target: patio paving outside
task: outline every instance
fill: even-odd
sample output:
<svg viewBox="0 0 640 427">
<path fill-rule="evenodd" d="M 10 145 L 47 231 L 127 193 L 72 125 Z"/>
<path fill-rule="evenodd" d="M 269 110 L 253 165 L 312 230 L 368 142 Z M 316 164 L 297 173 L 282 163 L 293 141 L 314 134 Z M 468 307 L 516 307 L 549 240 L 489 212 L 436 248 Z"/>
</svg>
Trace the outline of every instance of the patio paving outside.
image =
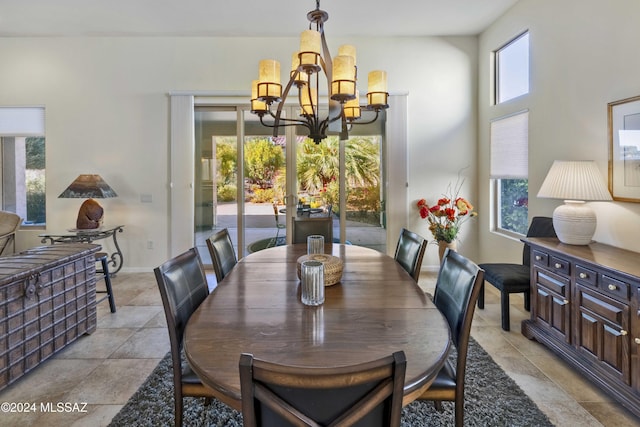
<svg viewBox="0 0 640 427">
<path fill-rule="evenodd" d="M 269 239 L 276 236 L 277 230 L 272 205 L 267 203 L 245 203 L 245 246 L 262 239 Z M 218 204 L 215 225 L 213 229 L 201 230 L 196 233 L 196 246 L 200 253 L 204 264 L 211 265 L 211 259 L 205 242 L 207 237 L 223 228 L 227 228 L 235 245 L 237 241 L 236 203 L 223 203 Z M 368 247 L 382 252 L 386 252 L 386 231 L 383 227 L 347 220 L 347 240 L 352 244 Z M 338 218 L 334 216 L 334 236 L 339 236 L 339 223 Z M 235 249 L 238 256 L 242 253 L 246 256 L 248 252 L 246 247 L 241 252 L 236 245 Z M 284 223 L 286 215 L 280 214 L 279 222 Z M 285 230 L 280 230 L 280 236 L 285 235 Z"/>
</svg>

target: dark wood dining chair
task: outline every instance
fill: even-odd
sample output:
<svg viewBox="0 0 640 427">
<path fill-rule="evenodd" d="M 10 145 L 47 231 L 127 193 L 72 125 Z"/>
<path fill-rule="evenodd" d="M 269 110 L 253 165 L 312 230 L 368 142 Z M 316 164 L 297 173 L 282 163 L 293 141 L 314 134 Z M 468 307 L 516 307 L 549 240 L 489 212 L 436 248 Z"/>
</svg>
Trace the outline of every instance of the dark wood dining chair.
<svg viewBox="0 0 640 427">
<path fill-rule="evenodd" d="M 417 282 L 419 278 L 421 266 L 427 243 L 427 240 L 421 236 L 404 228 L 401 231 L 397 244 L 394 258 L 414 279 Z"/>
<path fill-rule="evenodd" d="M 175 405 L 175 423 L 177 427 L 182 426 L 183 412 L 183 396 L 204 397 L 207 405 L 214 396 L 213 390 L 203 385 L 187 363 L 182 363 L 181 354 L 184 333 L 187 322 L 192 314 L 209 293 L 204 268 L 198 252 L 194 247 L 187 251 L 167 261 L 154 269 L 155 277 L 160 291 L 169 333 L 172 361 Z"/>
<path fill-rule="evenodd" d="M 530 308 L 530 247 L 525 243 L 523 250 L 522 264 L 506 263 L 484 263 L 479 265 L 485 272 L 485 281 L 496 287 L 501 292 L 501 325 L 503 330 L 510 331 L 510 322 L 509 297 L 511 293 L 524 293 L 524 307 L 528 312 Z M 527 232 L 527 237 L 556 237 L 552 218 L 539 216 L 533 218 Z M 483 283 L 478 300 L 478 308 L 484 309 L 484 285 Z"/>
<path fill-rule="evenodd" d="M 333 242 L 333 217 L 296 217 L 293 222 L 293 230 L 292 243 L 306 243 L 308 235 L 323 235 L 325 240 L 325 244 Z"/>
<path fill-rule="evenodd" d="M 211 257 L 214 270 L 216 275 L 216 279 L 219 284 L 237 263 L 237 257 L 227 228 L 224 228 L 206 239 L 206 243 Z"/>
<path fill-rule="evenodd" d="M 377 360 L 354 365 L 335 368 L 307 368 L 282 365 L 254 358 L 251 354 L 242 354 L 239 362 L 243 421 L 245 427 L 327 426 L 400 427 L 406 360 L 404 351 L 398 351 L 389 356 Z"/>
<path fill-rule="evenodd" d="M 454 250 L 446 249 L 437 279 L 433 300 L 435 304 L 445 317 L 449 325 L 453 343 L 457 350 L 457 359 L 455 367 L 447 360 L 431 385 L 418 399 L 434 401 L 437 408 L 441 409 L 441 401 L 455 401 L 455 426 L 463 427 L 464 413 L 464 387 L 468 346 L 470 337 L 470 331 L 476 302 L 483 280 L 483 271 L 475 264 Z"/>
</svg>

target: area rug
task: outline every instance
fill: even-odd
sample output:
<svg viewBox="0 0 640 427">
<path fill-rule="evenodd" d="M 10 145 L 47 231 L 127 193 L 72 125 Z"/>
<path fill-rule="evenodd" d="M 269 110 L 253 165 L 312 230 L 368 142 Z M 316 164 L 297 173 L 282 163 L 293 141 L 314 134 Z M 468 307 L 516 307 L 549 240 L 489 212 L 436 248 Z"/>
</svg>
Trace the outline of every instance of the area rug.
<svg viewBox="0 0 640 427">
<path fill-rule="evenodd" d="M 505 372 L 501 369 L 476 341 L 471 339 L 469 347 L 465 401 L 465 426 L 553 426 L 548 418 Z M 172 426 L 174 422 L 174 408 L 170 354 L 168 354 L 111 422 L 110 427 L 149 426 Z M 220 402 L 214 400 L 210 406 L 204 407 L 204 399 L 184 398 L 184 426 L 213 426 L 217 427 L 242 426 L 242 415 Z M 417 402 L 412 403 L 403 409 L 402 427 L 443 426 L 454 426 L 454 403 L 444 402 L 442 413 L 436 410 L 432 402 Z M 455 360 L 455 350 L 450 357 Z"/>
</svg>

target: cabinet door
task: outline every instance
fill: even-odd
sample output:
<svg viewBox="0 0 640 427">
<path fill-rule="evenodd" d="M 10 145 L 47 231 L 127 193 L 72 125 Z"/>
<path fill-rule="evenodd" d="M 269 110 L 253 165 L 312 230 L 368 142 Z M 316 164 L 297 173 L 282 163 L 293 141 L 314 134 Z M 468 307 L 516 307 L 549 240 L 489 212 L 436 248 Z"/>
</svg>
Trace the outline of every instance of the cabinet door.
<svg viewBox="0 0 640 427">
<path fill-rule="evenodd" d="M 570 330 L 570 300 L 569 296 L 570 288 L 570 279 L 556 274 L 545 269 L 533 266 L 533 291 L 532 296 L 535 300 L 532 306 L 532 318 L 541 326 L 545 327 L 554 335 L 568 343 L 571 337 Z"/>
<path fill-rule="evenodd" d="M 604 295 L 593 292 L 577 284 L 575 300 L 577 304 L 576 319 L 575 344 L 581 354 L 599 365 L 613 376 L 627 384 L 631 384 L 630 373 L 630 360 L 629 335 L 630 315 L 629 306 Z"/>
</svg>

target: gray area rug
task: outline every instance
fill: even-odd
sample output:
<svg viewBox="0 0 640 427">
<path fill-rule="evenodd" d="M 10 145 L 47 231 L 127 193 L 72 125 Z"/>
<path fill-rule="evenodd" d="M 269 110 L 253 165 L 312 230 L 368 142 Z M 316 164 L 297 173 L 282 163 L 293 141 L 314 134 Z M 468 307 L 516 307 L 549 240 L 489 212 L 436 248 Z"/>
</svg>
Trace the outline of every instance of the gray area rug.
<svg viewBox="0 0 640 427">
<path fill-rule="evenodd" d="M 469 348 L 465 400 L 465 426 L 553 426 L 548 418 L 505 372 L 492 359 L 477 342 L 472 339 Z M 172 426 L 174 422 L 174 409 L 171 362 L 169 353 L 159 364 L 140 388 L 113 419 L 110 427 L 127 426 Z M 219 427 L 242 426 L 242 415 L 215 399 L 210 407 L 204 407 L 204 399 L 184 398 L 184 426 L 214 426 Z M 454 426 L 454 403 L 444 402 L 442 412 L 436 411 L 432 402 L 414 402 L 403 409 L 402 426 Z M 455 358 L 455 351 L 450 357 Z"/>
</svg>

